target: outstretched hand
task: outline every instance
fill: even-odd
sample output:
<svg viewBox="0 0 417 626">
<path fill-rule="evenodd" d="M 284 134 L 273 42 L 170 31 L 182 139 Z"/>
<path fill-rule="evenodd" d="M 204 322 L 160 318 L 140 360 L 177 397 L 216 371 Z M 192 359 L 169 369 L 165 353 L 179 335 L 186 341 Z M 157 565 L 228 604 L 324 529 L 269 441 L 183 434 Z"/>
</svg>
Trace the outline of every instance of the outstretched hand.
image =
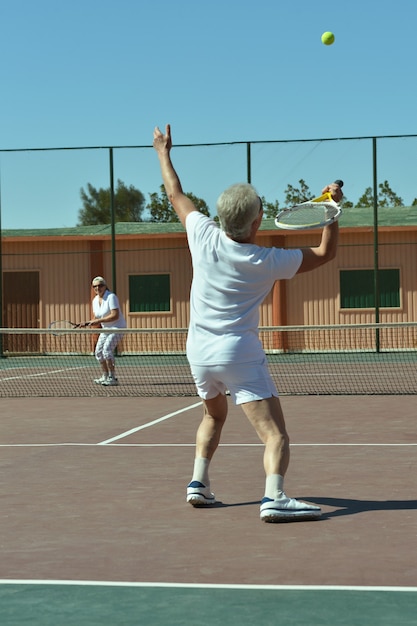
<svg viewBox="0 0 417 626">
<path fill-rule="evenodd" d="M 159 128 L 160 127 L 155 127 L 153 135 L 153 146 L 157 152 L 165 151 L 169 152 L 172 147 L 171 130 L 170 125 L 167 123 L 165 133 L 164 135 Z"/>
</svg>

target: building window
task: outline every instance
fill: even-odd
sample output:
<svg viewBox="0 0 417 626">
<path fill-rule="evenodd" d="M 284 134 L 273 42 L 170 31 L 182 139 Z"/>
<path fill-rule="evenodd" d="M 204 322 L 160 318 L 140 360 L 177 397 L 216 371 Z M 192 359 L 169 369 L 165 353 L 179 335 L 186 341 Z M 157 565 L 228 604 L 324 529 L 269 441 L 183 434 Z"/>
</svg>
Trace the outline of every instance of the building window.
<svg viewBox="0 0 417 626">
<path fill-rule="evenodd" d="M 365 308 L 375 308 L 374 285 L 374 270 L 340 270 L 340 300 L 342 309 Z M 379 289 L 380 299 L 379 306 L 389 308 L 400 307 L 400 269 L 379 269 Z"/>
<path fill-rule="evenodd" d="M 133 275 L 129 276 L 129 293 L 130 313 L 161 312 L 171 311 L 170 274 L 144 274 L 142 275 Z"/>
</svg>

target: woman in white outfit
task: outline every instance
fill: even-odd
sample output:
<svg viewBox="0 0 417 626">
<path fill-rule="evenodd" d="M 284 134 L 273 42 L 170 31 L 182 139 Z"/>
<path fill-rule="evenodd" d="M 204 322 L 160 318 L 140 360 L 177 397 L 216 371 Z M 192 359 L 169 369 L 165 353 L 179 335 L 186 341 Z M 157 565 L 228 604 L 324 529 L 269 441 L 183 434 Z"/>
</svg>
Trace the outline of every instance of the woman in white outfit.
<svg viewBox="0 0 417 626">
<path fill-rule="evenodd" d="M 119 329 L 126 328 L 126 321 L 121 310 L 117 295 L 108 289 L 105 279 L 100 276 L 96 276 L 92 282 L 92 286 L 96 294 L 92 302 L 93 315 L 93 319 L 87 322 L 85 326 L 94 326 L 98 323 L 104 328 L 110 328 Z M 95 356 L 102 368 L 102 376 L 93 382 L 107 386 L 115 386 L 119 384 L 115 374 L 115 365 L 114 352 L 117 345 L 124 335 L 118 331 L 114 333 L 100 333 L 95 349 Z"/>
</svg>

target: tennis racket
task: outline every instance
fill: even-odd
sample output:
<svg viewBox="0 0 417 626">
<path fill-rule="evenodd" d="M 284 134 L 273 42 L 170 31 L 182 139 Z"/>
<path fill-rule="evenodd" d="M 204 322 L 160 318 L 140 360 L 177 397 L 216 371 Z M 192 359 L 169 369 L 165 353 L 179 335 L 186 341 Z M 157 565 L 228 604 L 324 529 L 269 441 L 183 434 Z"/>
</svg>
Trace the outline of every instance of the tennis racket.
<svg viewBox="0 0 417 626">
<path fill-rule="evenodd" d="M 332 198 L 330 191 L 309 201 L 298 204 L 280 211 L 275 218 L 275 224 L 278 228 L 292 230 L 305 230 L 323 227 L 332 223 L 338 220 L 342 214 L 341 208 Z M 338 179 L 335 183 L 342 187 L 344 182 Z"/>
<path fill-rule="evenodd" d="M 69 330 L 79 328 L 84 325 L 82 324 L 77 324 L 67 320 L 56 320 L 58 321 L 54 321 L 49 324 L 49 329 L 59 331 Z M 64 333 L 58 332 L 54 333 L 55 332 L 51 333 L 54 334 L 58 336 Z"/>
</svg>

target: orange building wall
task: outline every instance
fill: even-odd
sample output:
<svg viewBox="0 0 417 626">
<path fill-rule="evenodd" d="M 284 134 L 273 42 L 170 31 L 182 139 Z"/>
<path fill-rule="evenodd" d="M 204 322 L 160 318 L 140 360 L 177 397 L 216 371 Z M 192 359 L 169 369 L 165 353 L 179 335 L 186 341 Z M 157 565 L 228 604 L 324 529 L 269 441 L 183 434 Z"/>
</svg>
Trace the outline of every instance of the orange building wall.
<svg viewBox="0 0 417 626">
<path fill-rule="evenodd" d="M 186 328 L 189 320 L 189 294 L 192 272 L 190 256 L 184 232 L 160 235 L 123 235 L 116 238 L 117 294 L 130 328 Z M 3 271 L 38 271 L 40 276 L 40 302 L 39 327 L 44 328 L 54 319 L 69 319 L 75 322 L 89 320 L 92 295 L 91 280 L 96 274 L 102 274 L 112 289 L 112 265 L 110 237 L 47 237 L 3 238 Z M 273 290 L 261 306 L 260 326 L 291 325 L 352 324 L 374 322 L 374 311 L 341 311 L 339 296 L 339 273 L 341 269 L 372 268 L 374 255 L 372 229 L 341 229 L 339 250 L 335 260 L 313 272 L 296 276 L 293 280 L 277 282 Z M 380 322 L 417 321 L 417 229 L 409 227 L 395 230 L 386 228 L 379 233 L 379 267 L 384 268 L 401 268 L 401 309 L 380 309 Z M 140 273 L 169 273 L 172 278 L 172 311 L 160 313 L 129 313 L 129 275 Z M 294 247 L 317 245 L 320 235 L 316 232 L 282 234 L 277 231 L 261 231 L 258 235 L 258 244 Z"/>
</svg>

